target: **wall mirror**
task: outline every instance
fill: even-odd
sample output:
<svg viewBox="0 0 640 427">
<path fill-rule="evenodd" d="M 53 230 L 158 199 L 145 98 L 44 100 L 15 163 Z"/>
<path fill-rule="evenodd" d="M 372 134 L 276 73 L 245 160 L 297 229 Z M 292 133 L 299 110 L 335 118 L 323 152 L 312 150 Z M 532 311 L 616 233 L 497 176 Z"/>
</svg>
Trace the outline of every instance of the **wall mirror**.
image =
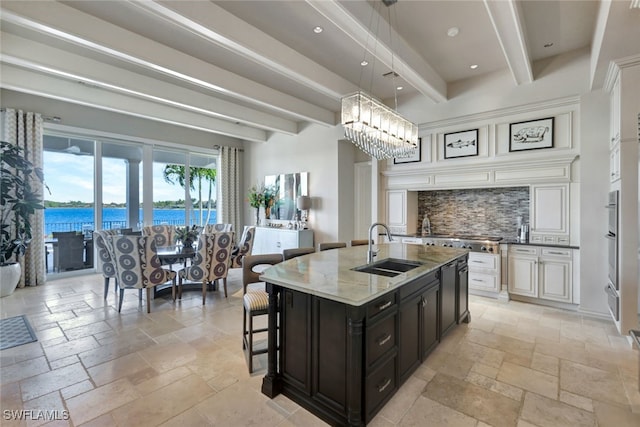
<svg viewBox="0 0 640 427">
<path fill-rule="evenodd" d="M 308 195 L 308 172 L 274 175 L 265 176 L 265 186 L 271 186 L 277 191 L 277 198 L 271 210 L 271 219 L 284 220 L 292 221 L 297 219 L 297 215 L 296 200 L 298 196 L 304 195 Z"/>
</svg>

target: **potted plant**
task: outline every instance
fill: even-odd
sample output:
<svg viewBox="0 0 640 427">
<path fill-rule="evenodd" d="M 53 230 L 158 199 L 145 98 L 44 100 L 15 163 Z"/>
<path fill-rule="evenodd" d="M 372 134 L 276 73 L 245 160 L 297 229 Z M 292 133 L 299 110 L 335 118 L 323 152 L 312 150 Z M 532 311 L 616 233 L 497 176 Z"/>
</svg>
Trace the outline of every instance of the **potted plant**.
<svg viewBox="0 0 640 427">
<path fill-rule="evenodd" d="M 3 286 L 0 290 L 0 296 L 10 295 L 15 290 L 21 274 L 20 264 L 17 262 L 19 257 L 24 255 L 32 239 L 31 217 L 37 209 L 44 209 L 41 195 L 32 188 L 32 181 L 37 180 L 43 182 L 43 170 L 35 167 L 32 162 L 26 159 L 22 148 L 4 141 L 0 141 L 0 282 Z"/>
<path fill-rule="evenodd" d="M 248 189 L 248 196 L 247 196 L 250 206 L 256 209 L 256 225 L 259 225 L 259 208 L 263 205 L 264 201 L 264 187 L 255 185 Z"/>
<path fill-rule="evenodd" d="M 181 241 L 185 248 L 192 248 L 194 242 L 198 240 L 199 234 L 199 228 L 195 225 L 190 226 L 192 227 L 187 226 L 183 227 L 176 227 L 175 237 L 176 241 Z"/>
</svg>

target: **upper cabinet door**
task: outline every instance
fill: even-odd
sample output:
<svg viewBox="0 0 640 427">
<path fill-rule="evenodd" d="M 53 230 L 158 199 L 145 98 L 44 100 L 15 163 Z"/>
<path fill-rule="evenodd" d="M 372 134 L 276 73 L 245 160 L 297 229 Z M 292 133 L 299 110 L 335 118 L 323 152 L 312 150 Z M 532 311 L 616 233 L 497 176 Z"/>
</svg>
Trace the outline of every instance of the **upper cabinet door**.
<svg viewBox="0 0 640 427">
<path fill-rule="evenodd" d="M 387 221 L 389 226 L 406 226 L 406 191 L 402 190 L 396 191 L 387 191 Z"/>
<path fill-rule="evenodd" d="M 569 199 L 568 195 L 569 189 L 569 184 L 559 184 L 555 185 L 531 185 L 531 234 L 544 234 L 565 235 L 569 235 Z"/>
</svg>

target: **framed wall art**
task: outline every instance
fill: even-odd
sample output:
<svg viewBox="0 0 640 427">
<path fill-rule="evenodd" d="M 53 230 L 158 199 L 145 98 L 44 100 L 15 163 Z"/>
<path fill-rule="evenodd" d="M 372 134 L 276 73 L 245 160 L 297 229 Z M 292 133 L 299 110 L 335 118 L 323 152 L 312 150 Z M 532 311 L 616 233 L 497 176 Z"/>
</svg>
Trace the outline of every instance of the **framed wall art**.
<svg viewBox="0 0 640 427">
<path fill-rule="evenodd" d="M 418 145 L 416 150 L 415 151 L 414 155 L 406 157 L 398 158 L 394 158 L 394 164 L 409 163 L 416 162 L 420 162 L 421 160 L 421 150 L 422 142 L 421 138 L 418 138 Z"/>
<path fill-rule="evenodd" d="M 446 159 L 463 157 L 474 156 L 478 156 L 478 129 L 471 129 L 473 130 L 459 131 L 461 132 L 448 133 L 444 135 L 444 158 Z"/>
<path fill-rule="evenodd" d="M 554 117 L 515 123 L 510 123 L 510 131 L 509 152 L 537 149 L 553 148 Z"/>
</svg>

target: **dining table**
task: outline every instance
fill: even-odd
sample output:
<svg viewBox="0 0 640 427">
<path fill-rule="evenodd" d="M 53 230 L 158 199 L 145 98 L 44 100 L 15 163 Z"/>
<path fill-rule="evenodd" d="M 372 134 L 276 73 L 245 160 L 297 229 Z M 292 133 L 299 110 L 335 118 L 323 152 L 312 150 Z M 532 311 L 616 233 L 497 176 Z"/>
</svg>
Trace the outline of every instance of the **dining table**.
<svg viewBox="0 0 640 427">
<path fill-rule="evenodd" d="M 180 245 L 172 245 L 168 246 L 156 247 L 156 253 L 158 257 L 163 265 L 169 265 L 171 270 L 174 264 L 181 264 L 182 267 L 187 267 L 190 260 L 194 258 L 197 252 L 193 247 Z M 154 298 L 158 295 L 166 292 L 167 291 L 171 292 L 171 287 L 168 283 L 167 285 L 155 286 L 154 289 Z M 199 288 L 197 289 L 201 289 L 200 284 L 198 284 Z"/>
</svg>

